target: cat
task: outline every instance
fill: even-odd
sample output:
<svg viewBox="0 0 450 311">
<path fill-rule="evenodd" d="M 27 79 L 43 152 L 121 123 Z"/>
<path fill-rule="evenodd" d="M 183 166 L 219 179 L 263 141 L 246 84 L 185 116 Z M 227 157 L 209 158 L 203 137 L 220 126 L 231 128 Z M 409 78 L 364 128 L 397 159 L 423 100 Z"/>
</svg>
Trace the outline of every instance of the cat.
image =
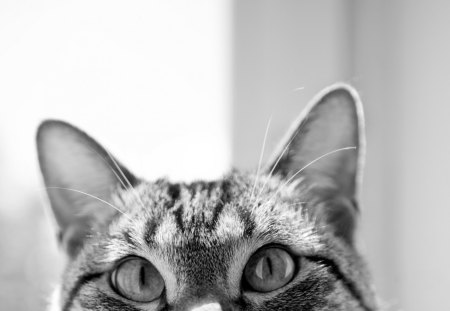
<svg viewBox="0 0 450 311">
<path fill-rule="evenodd" d="M 364 145 L 363 114 L 359 96 L 353 88 L 345 84 L 334 84 L 318 94 L 300 116 L 270 161 L 255 172 L 245 173 L 234 170 L 218 180 L 187 183 L 173 183 L 166 179 L 149 182 L 136 177 L 104 148 L 82 131 L 67 123 L 55 120 L 43 121 L 37 132 L 38 157 L 51 207 L 59 229 L 58 239 L 68 258 L 61 284 L 55 292 L 49 311 L 95 310 L 100 311 L 178 310 L 194 311 L 269 310 L 339 310 L 372 311 L 379 310 L 376 296 L 364 261 L 356 250 L 354 236 L 359 210 L 358 201 Z"/>
</svg>

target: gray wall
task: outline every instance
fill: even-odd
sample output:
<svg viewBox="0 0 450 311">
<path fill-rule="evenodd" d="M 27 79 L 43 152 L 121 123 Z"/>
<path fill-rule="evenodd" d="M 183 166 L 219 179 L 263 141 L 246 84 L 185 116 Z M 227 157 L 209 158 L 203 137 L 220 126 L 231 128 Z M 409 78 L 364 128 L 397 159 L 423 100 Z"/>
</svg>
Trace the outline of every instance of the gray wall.
<svg viewBox="0 0 450 311">
<path fill-rule="evenodd" d="M 450 131 L 450 92 L 447 84 L 450 79 L 449 3 L 442 1 L 274 1 L 263 0 L 242 1 L 235 0 L 234 4 L 233 143 L 234 147 L 233 160 L 237 167 L 256 168 L 267 123 L 272 118 L 266 151 L 267 156 L 293 120 L 316 91 L 325 86 L 338 80 L 353 83 L 361 93 L 365 109 L 368 144 L 363 201 L 360 249 L 367 257 L 374 273 L 376 284 L 387 307 L 393 310 L 443 310 L 448 304 L 447 292 L 450 287 L 450 270 L 447 263 L 450 252 L 450 227 L 445 224 L 450 218 L 450 209 L 447 205 L 450 170 L 450 143 L 447 138 Z M 292 91 L 302 86 L 304 90 Z"/>
</svg>

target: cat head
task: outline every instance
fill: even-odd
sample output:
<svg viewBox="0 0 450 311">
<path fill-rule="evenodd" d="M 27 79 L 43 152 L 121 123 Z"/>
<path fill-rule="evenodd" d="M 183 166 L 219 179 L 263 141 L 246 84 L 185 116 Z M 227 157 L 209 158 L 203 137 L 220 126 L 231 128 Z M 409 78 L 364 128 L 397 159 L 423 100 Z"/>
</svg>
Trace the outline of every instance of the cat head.
<svg viewBox="0 0 450 311">
<path fill-rule="evenodd" d="M 38 155 L 51 206 L 59 228 L 59 239 L 68 256 L 68 263 L 60 286 L 51 307 L 53 311 L 96 310 L 262 310 L 376 310 L 374 297 L 365 266 L 354 247 L 354 232 L 359 211 L 357 201 L 362 156 L 364 148 L 362 110 L 358 95 L 350 86 L 338 84 L 326 89 L 315 98 L 301 116 L 270 161 L 255 173 L 231 172 L 219 180 L 188 183 L 173 183 L 165 179 L 148 182 L 136 177 L 105 149 L 79 129 L 60 121 L 45 121 L 40 127 L 37 135 Z"/>
</svg>

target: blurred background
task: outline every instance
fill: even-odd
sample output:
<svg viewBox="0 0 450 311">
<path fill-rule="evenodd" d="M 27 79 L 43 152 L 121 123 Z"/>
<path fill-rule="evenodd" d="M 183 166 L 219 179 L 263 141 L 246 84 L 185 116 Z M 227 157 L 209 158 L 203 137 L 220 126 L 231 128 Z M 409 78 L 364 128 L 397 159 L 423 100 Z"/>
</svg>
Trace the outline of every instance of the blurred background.
<svg viewBox="0 0 450 311">
<path fill-rule="evenodd" d="M 0 310 L 43 310 L 51 287 L 58 279 L 64 258 L 58 251 L 36 160 L 34 137 L 39 122 L 47 118 L 63 119 L 79 126 L 104 144 L 136 174 L 151 179 L 165 175 L 175 180 L 218 177 L 232 167 L 251 169 L 256 168 L 267 123 L 271 120 L 264 159 L 268 157 L 291 123 L 314 94 L 327 85 L 339 81 L 351 83 L 360 91 L 366 112 L 368 144 L 361 222 L 360 248 L 370 263 L 378 289 L 389 310 L 443 310 L 448 308 L 450 237 L 450 208 L 448 204 L 450 179 L 450 56 L 450 5 L 449 1 L 355 0 L 273 0 L 115 1 L 2 0 L 0 4 L 0 236 Z"/>
</svg>

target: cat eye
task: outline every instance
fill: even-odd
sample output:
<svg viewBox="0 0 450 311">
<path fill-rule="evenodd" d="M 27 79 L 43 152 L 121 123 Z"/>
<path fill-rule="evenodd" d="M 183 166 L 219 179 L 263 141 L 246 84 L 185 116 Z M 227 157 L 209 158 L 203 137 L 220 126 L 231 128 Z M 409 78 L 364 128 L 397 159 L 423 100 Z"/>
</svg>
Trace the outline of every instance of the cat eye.
<svg viewBox="0 0 450 311">
<path fill-rule="evenodd" d="M 284 286 L 292 280 L 296 268 L 293 257 L 288 252 L 281 248 L 276 247 L 266 248 L 261 249 L 251 256 L 244 270 L 244 281 L 246 286 L 253 291 L 262 292 L 271 292 Z"/>
<path fill-rule="evenodd" d="M 113 271 L 110 278 L 111 285 L 118 294 L 130 300 L 138 302 L 150 302 L 160 297 L 164 289 L 164 280 L 158 271 L 151 263 L 144 259 L 137 257 L 129 257 L 121 262 Z"/>
</svg>

